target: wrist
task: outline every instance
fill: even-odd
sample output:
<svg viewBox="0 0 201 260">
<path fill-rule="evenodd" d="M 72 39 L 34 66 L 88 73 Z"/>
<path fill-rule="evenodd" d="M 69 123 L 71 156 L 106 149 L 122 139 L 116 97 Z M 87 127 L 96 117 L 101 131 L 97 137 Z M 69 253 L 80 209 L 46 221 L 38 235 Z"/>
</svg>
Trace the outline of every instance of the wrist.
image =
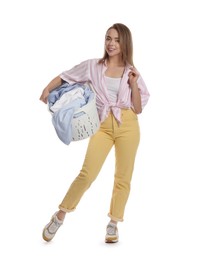
<svg viewBox="0 0 201 260">
<path fill-rule="evenodd" d="M 130 85 L 131 89 L 139 88 L 138 87 L 138 85 L 136 81 L 135 83 L 134 83 Z"/>
</svg>

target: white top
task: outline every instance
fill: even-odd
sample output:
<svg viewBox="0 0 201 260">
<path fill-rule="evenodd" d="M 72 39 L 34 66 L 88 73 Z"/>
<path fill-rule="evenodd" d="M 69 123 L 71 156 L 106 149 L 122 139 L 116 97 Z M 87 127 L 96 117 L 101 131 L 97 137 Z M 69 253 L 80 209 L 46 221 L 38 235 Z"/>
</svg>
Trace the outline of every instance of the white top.
<svg viewBox="0 0 201 260">
<path fill-rule="evenodd" d="M 118 95 L 120 84 L 121 78 L 113 78 L 105 76 L 105 80 L 107 89 L 108 91 L 110 102 L 115 102 L 116 104 Z"/>
</svg>

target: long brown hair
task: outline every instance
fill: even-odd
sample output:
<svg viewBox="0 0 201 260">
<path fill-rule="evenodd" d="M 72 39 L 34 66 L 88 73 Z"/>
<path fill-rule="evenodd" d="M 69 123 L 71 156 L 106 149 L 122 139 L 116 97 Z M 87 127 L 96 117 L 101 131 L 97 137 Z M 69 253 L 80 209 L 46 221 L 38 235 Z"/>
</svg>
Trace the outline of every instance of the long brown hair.
<svg viewBox="0 0 201 260">
<path fill-rule="evenodd" d="M 128 63 L 133 66 L 134 66 L 133 61 L 133 45 L 132 36 L 131 32 L 128 27 L 123 24 L 119 23 L 116 23 L 107 29 L 106 34 L 110 29 L 114 29 L 118 32 L 119 38 L 119 42 L 122 53 L 122 59 L 125 65 Z M 105 49 L 104 52 L 103 59 L 102 57 L 99 61 L 99 63 L 102 63 L 109 58 L 109 56 L 106 51 Z"/>
</svg>

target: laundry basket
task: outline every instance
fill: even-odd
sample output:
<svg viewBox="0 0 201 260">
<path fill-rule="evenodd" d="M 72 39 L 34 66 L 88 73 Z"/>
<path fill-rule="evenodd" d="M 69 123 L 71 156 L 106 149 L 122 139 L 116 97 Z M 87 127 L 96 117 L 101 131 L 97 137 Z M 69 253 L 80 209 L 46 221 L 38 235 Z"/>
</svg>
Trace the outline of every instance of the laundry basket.
<svg viewBox="0 0 201 260">
<path fill-rule="evenodd" d="M 72 121 L 72 140 L 75 141 L 76 141 L 88 138 L 89 137 L 96 133 L 100 126 L 100 123 L 98 114 L 96 106 L 96 96 L 94 95 L 93 99 L 90 101 L 85 105 L 79 109 L 75 111 Z M 80 113 L 80 116 L 76 116 L 79 115 Z"/>
<path fill-rule="evenodd" d="M 72 139 L 71 141 L 77 141 L 88 138 L 89 137 L 96 133 L 97 130 L 99 129 L 100 125 L 99 117 L 96 105 L 96 95 L 91 84 L 89 83 L 85 83 L 84 86 L 88 87 L 92 90 L 94 94 L 88 102 L 87 104 L 79 108 L 74 112 L 73 117 L 71 121 Z M 66 139 L 58 135 L 61 140 L 65 143 L 66 143 Z M 54 114 L 51 110 L 48 103 L 48 108 L 49 112 L 53 115 Z M 68 140 L 67 145 L 69 141 L 70 140 Z"/>
</svg>

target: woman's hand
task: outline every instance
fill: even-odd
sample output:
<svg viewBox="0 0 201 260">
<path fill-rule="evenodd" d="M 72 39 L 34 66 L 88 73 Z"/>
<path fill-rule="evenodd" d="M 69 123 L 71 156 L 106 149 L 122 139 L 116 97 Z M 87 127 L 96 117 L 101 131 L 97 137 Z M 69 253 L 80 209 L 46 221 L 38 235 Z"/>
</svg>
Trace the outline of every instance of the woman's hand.
<svg viewBox="0 0 201 260">
<path fill-rule="evenodd" d="M 139 77 L 139 73 L 135 67 L 130 67 L 130 71 L 128 75 L 129 79 L 128 80 L 129 86 L 131 87 L 135 86 Z"/>
<path fill-rule="evenodd" d="M 42 93 L 40 97 L 40 100 L 46 104 L 47 104 L 47 102 L 49 94 L 49 90 L 46 88 L 45 88 Z"/>
<path fill-rule="evenodd" d="M 44 89 L 40 97 L 40 100 L 47 104 L 49 93 L 56 88 L 62 84 L 62 78 L 61 80 L 60 76 L 56 76 Z"/>
</svg>

